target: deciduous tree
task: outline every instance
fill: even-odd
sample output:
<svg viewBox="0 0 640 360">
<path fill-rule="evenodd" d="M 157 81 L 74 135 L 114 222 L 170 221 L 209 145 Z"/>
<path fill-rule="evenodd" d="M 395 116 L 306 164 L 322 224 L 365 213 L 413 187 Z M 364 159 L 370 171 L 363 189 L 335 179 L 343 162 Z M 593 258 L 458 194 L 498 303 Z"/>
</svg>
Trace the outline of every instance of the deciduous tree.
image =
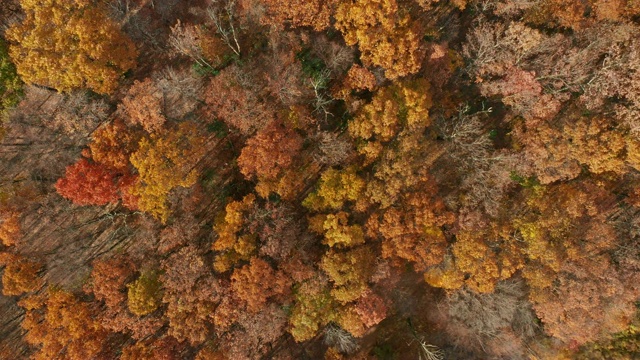
<svg viewBox="0 0 640 360">
<path fill-rule="evenodd" d="M 247 310 L 252 313 L 259 312 L 266 304 L 269 297 L 283 294 L 289 286 L 288 281 L 282 272 L 274 271 L 270 265 L 265 261 L 257 257 L 252 257 L 249 264 L 240 268 L 236 268 L 231 276 L 231 287 L 237 297 L 246 303 Z"/>
<path fill-rule="evenodd" d="M 2 291 L 5 296 L 18 296 L 28 292 L 36 291 L 42 286 L 43 280 L 40 275 L 43 266 L 39 262 L 31 260 L 23 256 L 4 252 L 0 253 L 0 267 L 5 267 L 2 278 Z"/>
<path fill-rule="evenodd" d="M 147 271 L 142 273 L 138 279 L 127 285 L 128 291 L 127 298 L 129 311 L 138 316 L 143 316 L 152 313 L 160 306 L 160 301 L 162 296 L 161 287 L 162 285 L 159 280 L 157 272 Z"/>
<path fill-rule="evenodd" d="M 91 162 L 85 158 L 81 158 L 76 164 L 68 166 L 65 172 L 65 176 L 56 182 L 55 187 L 58 193 L 78 205 L 104 205 L 110 203 L 116 203 L 118 200 L 117 173 L 103 165 L 98 163 Z"/>
<path fill-rule="evenodd" d="M 343 304 L 356 300 L 368 289 L 368 282 L 373 272 L 375 261 L 374 251 L 367 245 L 343 251 L 338 251 L 334 249 L 329 250 L 323 257 L 320 263 L 320 267 L 326 272 L 333 284 L 333 288 L 330 293 L 336 300 Z"/>
<path fill-rule="evenodd" d="M 122 99 L 121 108 L 128 116 L 127 119 L 129 123 L 136 125 L 141 125 L 143 129 L 149 133 L 157 132 L 162 129 L 166 119 L 163 110 L 165 105 L 162 92 L 158 88 L 155 82 L 151 78 L 146 78 L 141 82 L 136 80 L 128 91 L 127 95 Z"/>
<path fill-rule="evenodd" d="M 283 170 L 291 166 L 295 157 L 302 147 L 302 138 L 294 131 L 285 127 L 281 122 L 274 121 L 260 131 L 253 137 L 248 140 L 238 159 L 238 166 L 245 177 L 249 179 L 256 179 L 273 180 L 277 179 Z"/>
<path fill-rule="evenodd" d="M 136 65 L 136 51 L 134 43 L 122 33 L 116 24 L 107 17 L 103 2 L 52 0 L 44 2 L 31 0 L 22 0 L 21 5 L 26 17 L 21 23 L 13 25 L 6 33 L 8 39 L 11 43 L 10 54 L 17 66 L 17 70 L 25 82 L 53 87 L 60 91 L 66 91 L 85 87 L 104 94 L 113 93 L 122 74 Z"/>
<path fill-rule="evenodd" d="M 109 351 L 109 334 L 101 325 L 97 318 L 97 308 L 94 304 L 82 301 L 74 295 L 63 290 L 49 289 L 40 301 L 29 301 L 26 307 L 27 312 L 21 326 L 26 330 L 25 341 L 39 348 L 32 358 L 41 360 L 58 358 L 62 357 L 75 360 L 96 358 L 100 356 L 106 356 Z"/>
<path fill-rule="evenodd" d="M 167 221 L 169 214 L 168 206 L 166 202 L 170 191 L 177 187 L 190 187 L 196 182 L 198 174 L 195 166 L 202 156 L 203 150 L 203 140 L 198 134 L 197 128 L 189 122 L 183 122 L 175 129 L 151 134 L 149 138 L 142 138 L 137 151 L 131 155 L 130 160 L 138 172 L 139 177 L 131 192 L 138 197 L 137 207 L 141 210 L 149 213 L 163 222 Z"/>
<path fill-rule="evenodd" d="M 356 0 L 341 2 L 337 7 L 335 15 L 337 29 L 342 32 L 348 45 L 358 45 L 363 63 L 369 66 L 380 66 L 384 68 L 386 77 L 392 80 L 404 76 L 418 72 L 425 55 L 425 49 L 421 46 L 420 31 L 418 25 L 411 17 L 408 10 L 394 0 Z"/>
</svg>

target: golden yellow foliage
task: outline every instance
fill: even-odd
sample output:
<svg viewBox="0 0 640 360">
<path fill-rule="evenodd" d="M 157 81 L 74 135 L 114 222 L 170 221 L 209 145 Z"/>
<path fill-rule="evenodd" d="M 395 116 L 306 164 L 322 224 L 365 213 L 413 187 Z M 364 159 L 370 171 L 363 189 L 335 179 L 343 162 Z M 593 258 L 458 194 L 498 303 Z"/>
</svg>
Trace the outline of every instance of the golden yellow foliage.
<svg viewBox="0 0 640 360">
<path fill-rule="evenodd" d="M 245 223 L 245 214 L 252 208 L 256 198 L 254 194 L 249 194 L 241 201 L 233 201 L 227 204 L 224 212 L 219 215 L 215 222 L 214 229 L 218 236 L 212 245 L 212 249 L 219 252 L 216 256 L 214 263 L 214 269 L 219 273 L 227 271 L 236 263 L 241 260 L 248 260 L 256 249 L 256 235 L 242 232 L 243 227 Z"/>
<path fill-rule="evenodd" d="M 331 295 L 338 301 L 344 304 L 355 300 L 361 296 L 368 287 L 368 281 L 371 276 L 376 257 L 371 248 L 364 246 L 343 252 L 339 252 L 332 249 L 325 253 L 320 263 L 320 267 L 325 271 L 333 283 L 334 287 L 331 291 Z"/>
<path fill-rule="evenodd" d="M 359 225 L 348 225 L 348 213 L 342 211 L 335 214 L 331 214 L 327 215 L 323 224 L 323 228 L 325 231 L 325 237 L 323 243 L 331 247 L 346 248 L 356 246 L 365 243 L 363 228 Z"/>
<path fill-rule="evenodd" d="M 352 166 L 342 170 L 330 169 L 325 171 L 321 176 L 319 181 L 317 190 L 309 195 L 303 202 L 303 206 L 314 211 L 319 211 L 332 209 L 335 210 L 342 208 L 347 201 L 355 201 L 359 199 L 366 183 L 356 173 L 356 168 Z"/>
<path fill-rule="evenodd" d="M 134 43 L 122 33 L 116 24 L 106 16 L 105 2 L 78 0 L 20 0 L 25 16 L 23 21 L 10 27 L 6 33 L 7 39 L 11 42 L 10 53 L 20 75 L 25 82 L 52 87 L 60 91 L 66 91 L 86 87 L 98 93 L 108 94 L 114 91 L 122 74 L 136 65 L 136 51 Z"/>
<path fill-rule="evenodd" d="M 363 107 L 349 124 L 349 132 L 351 136 L 360 141 L 358 148 L 359 152 L 365 156 L 368 163 L 375 161 L 382 153 L 383 145 L 394 139 L 403 129 L 408 133 L 418 132 L 431 124 L 429 112 L 432 102 L 429 83 L 424 79 L 418 79 L 413 81 L 401 82 L 379 90 L 374 96 L 371 102 Z"/>
<path fill-rule="evenodd" d="M 395 0 L 357 0 L 355 1 L 345 1 L 338 5 L 335 16 L 336 22 L 335 27 L 344 34 L 345 42 L 349 45 L 358 45 L 363 63 L 368 66 L 380 66 L 384 68 L 386 77 L 392 80 L 404 76 L 418 72 L 425 55 L 425 51 L 421 44 L 420 32 L 417 24 L 411 17 L 406 9 L 400 8 Z"/>
<path fill-rule="evenodd" d="M 202 155 L 203 147 L 203 139 L 197 136 L 195 126 L 187 122 L 179 124 L 178 129 L 162 131 L 152 134 L 147 138 L 142 138 L 139 144 L 139 148 L 130 158 L 131 162 L 138 171 L 139 177 L 137 182 L 131 191 L 133 195 L 138 196 L 138 206 L 140 210 L 147 212 L 165 223 L 169 215 L 169 210 L 166 202 L 169 192 L 177 187 L 191 187 L 196 181 L 199 173 L 193 168 Z"/>
</svg>

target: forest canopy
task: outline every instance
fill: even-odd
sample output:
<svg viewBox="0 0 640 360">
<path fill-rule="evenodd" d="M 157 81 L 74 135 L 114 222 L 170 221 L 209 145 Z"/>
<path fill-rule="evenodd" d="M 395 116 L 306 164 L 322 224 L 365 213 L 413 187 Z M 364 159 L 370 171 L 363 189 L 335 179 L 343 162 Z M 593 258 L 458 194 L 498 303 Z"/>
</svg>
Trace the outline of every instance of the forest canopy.
<svg viewBox="0 0 640 360">
<path fill-rule="evenodd" d="M 0 359 L 246 360 L 263 359 L 640 359 L 640 2 L 635 0 L 210 0 L 7 0 L 0 2 L 0 346 Z"/>
</svg>

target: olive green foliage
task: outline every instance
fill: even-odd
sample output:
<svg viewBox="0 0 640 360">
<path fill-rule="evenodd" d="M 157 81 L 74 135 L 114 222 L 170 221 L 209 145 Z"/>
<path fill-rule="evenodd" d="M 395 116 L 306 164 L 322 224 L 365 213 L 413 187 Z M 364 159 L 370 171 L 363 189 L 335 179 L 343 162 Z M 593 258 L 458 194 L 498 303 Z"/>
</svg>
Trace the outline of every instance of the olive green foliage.
<svg viewBox="0 0 640 360">
<path fill-rule="evenodd" d="M 137 280 L 127 285 L 128 289 L 128 308 L 134 315 L 143 316 L 152 313 L 159 307 L 162 296 L 161 289 L 161 285 L 156 272 L 144 272 Z"/>
</svg>

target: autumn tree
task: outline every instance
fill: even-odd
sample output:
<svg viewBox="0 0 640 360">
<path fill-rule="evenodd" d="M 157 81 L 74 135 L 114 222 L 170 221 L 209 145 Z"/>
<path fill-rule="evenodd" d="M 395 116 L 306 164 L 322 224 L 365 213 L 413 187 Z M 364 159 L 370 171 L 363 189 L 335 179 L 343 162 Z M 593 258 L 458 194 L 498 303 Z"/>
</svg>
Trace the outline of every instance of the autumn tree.
<svg viewBox="0 0 640 360">
<path fill-rule="evenodd" d="M 218 272 L 226 272 L 240 260 L 248 261 L 257 249 L 256 242 L 257 234 L 247 232 L 244 228 L 247 216 L 256 200 L 255 195 L 249 194 L 241 201 L 233 201 L 227 204 L 224 212 L 221 212 L 216 219 L 213 230 L 217 233 L 217 238 L 212 245 L 212 249 L 219 252 L 214 263 L 214 269 Z"/>
<path fill-rule="evenodd" d="M 119 197 L 116 182 L 117 173 L 101 164 L 92 162 L 82 157 L 77 163 L 68 167 L 65 172 L 65 176 L 57 181 L 55 186 L 58 193 L 78 205 L 103 205 L 117 202 Z"/>
<path fill-rule="evenodd" d="M 365 182 L 357 173 L 355 165 L 342 170 L 332 168 L 327 170 L 322 173 L 318 182 L 316 190 L 308 195 L 303 202 L 303 206 L 313 211 L 339 210 L 349 201 L 354 202 L 358 200 L 361 196 L 365 186 Z"/>
<path fill-rule="evenodd" d="M 139 147 L 137 151 L 131 155 L 130 160 L 133 166 L 137 169 L 139 177 L 132 190 L 132 194 L 138 197 L 138 206 L 140 210 L 147 212 L 163 222 L 167 221 L 169 214 L 167 199 L 170 191 L 177 187 L 191 187 L 197 179 L 198 173 L 194 168 L 203 151 L 203 140 L 198 134 L 197 128 L 189 122 L 183 122 L 174 130 L 155 133 L 140 140 Z"/>
<path fill-rule="evenodd" d="M 24 21 L 7 29 L 7 38 L 11 43 L 10 54 L 17 66 L 17 70 L 25 82 L 48 86 L 64 91 L 85 87 L 103 94 L 113 93 L 122 74 L 136 65 L 136 47 L 120 30 L 117 25 L 107 17 L 105 4 L 99 2 L 51 0 L 44 3 L 31 0 L 22 0 L 21 5 L 25 14 Z"/>
<path fill-rule="evenodd" d="M 448 293 L 446 297 L 436 308 L 436 312 L 444 325 L 444 331 L 448 333 L 456 345 L 465 348 L 496 356 L 503 354 L 510 356 L 517 354 L 526 354 L 528 341 L 540 331 L 537 319 L 526 296 L 526 286 L 521 280 L 498 281 L 494 293 L 479 294 L 474 291 L 464 288 Z"/>
<path fill-rule="evenodd" d="M 581 344 L 609 333 L 622 330 L 631 320 L 633 299 L 637 296 L 637 288 L 624 286 L 622 281 L 626 278 L 621 267 L 615 265 L 608 251 L 615 246 L 616 237 L 612 225 L 607 223 L 606 218 L 611 213 L 615 200 L 605 188 L 589 181 L 578 182 L 548 186 L 543 190 L 532 191 L 529 195 L 528 205 L 533 211 L 514 219 L 514 224 L 523 241 L 523 252 L 529 261 L 523 271 L 523 275 L 531 290 L 529 297 L 537 314 L 543 322 L 548 333 L 568 343 Z M 554 202 L 548 201 L 553 196 Z"/>
<path fill-rule="evenodd" d="M 341 2 L 337 7 L 335 15 L 336 22 L 335 27 L 343 33 L 347 45 L 358 45 L 363 63 L 368 66 L 380 66 L 384 68 L 386 77 L 393 80 L 397 78 L 418 72 L 425 55 L 425 50 L 421 45 L 419 25 L 412 18 L 407 8 L 393 0 L 379 0 L 373 1 L 357 0 Z"/>
<path fill-rule="evenodd" d="M 297 249 L 304 235 L 300 217 L 295 211 L 294 207 L 286 203 L 282 202 L 277 203 L 269 201 L 261 204 L 257 201 L 253 203 L 253 210 L 247 214 L 247 228 L 248 232 L 258 235 L 260 243 L 259 253 L 278 261 L 282 261 L 289 258 Z"/>
<path fill-rule="evenodd" d="M 272 303 L 263 308 L 257 313 L 244 312 L 240 315 L 235 327 L 231 331 L 224 335 L 221 347 L 228 358 L 239 359 L 252 359 L 267 356 L 278 343 L 278 339 L 283 335 L 286 329 L 287 321 L 287 315 L 282 306 Z"/>
<path fill-rule="evenodd" d="M 240 268 L 236 268 L 231 276 L 231 288 L 239 299 L 245 302 L 249 312 L 255 313 L 264 307 L 269 297 L 283 294 L 287 290 L 288 286 L 286 277 L 280 272 L 274 271 L 270 265 L 265 261 L 257 257 L 253 257 L 248 264 Z"/>
<path fill-rule="evenodd" d="M 129 158 L 132 153 L 136 151 L 140 137 L 139 133 L 127 127 L 121 119 L 115 119 L 115 120 L 95 130 L 91 136 L 92 140 L 88 145 L 90 156 L 94 161 L 116 170 L 125 171 L 129 166 Z"/>
<path fill-rule="evenodd" d="M 179 19 L 175 25 L 171 27 L 171 34 L 169 42 L 176 52 L 182 55 L 189 57 L 203 68 L 212 70 L 222 64 L 225 56 L 228 51 L 225 51 L 226 47 L 222 40 L 208 33 L 202 26 L 198 26 L 191 24 L 183 24 Z"/>
<path fill-rule="evenodd" d="M 336 315 L 335 309 L 338 305 L 336 301 L 330 294 L 330 287 L 325 279 L 320 276 L 300 284 L 296 292 L 296 301 L 292 309 L 289 321 L 291 325 L 291 334 L 296 341 L 300 342 L 308 340 L 314 337 L 320 329 L 331 321 L 335 319 Z"/>
<path fill-rule="evenodd" d="M 230 126 L 239 130 L 242 134 L 251 135 L 257 130 L 265 126 L 275 119 L 275 113 L 262 100 L 258 94 L 250 89 L 251 82 L 245 78 L 246 74 L 236 66 L 232 65 L 222 70 L 219 75 L 211 79 L 205 90 L 204 99 L 207 106 L 205 110 L 206 114 L 210 116 L 210 120 L 221 120 Z"/>
<path fill-rule="evenodd" d="M 299 152 L 302 147 L 302 138 L 294 131 L 285 127 L 281 122 L 273 122 L 261 130 L 253 137 L 248 140 L 238 159 L 238 166 L 245 177 L 251 179 L 257 178 L 267 180 L 274 180 L 286 169 L 292 165 L 295 155 Z"/>
<path fill-rule="evenodd" d="M 17 296 L 38 290 L 42 286 L 43 282 L 40 273 L 43 268 L 42 264 L 23 256 L 4 252 L 0 252 L 0 267 L 4 267 L 2 279 L 2 291 L 5 296 Z"/>
<path fill-rule="evenodd" d="M 174 338 L 170 336 L 163 336 L 162 338 L 145 341 L 141 341 L 123 348 L 122 351 L 121 360 L 153 360 L 157 359 L 168 360 L 177 360 L 182 359 L 185 346 L 181 344 Z"/>
<path fill-rule="evenodd" d="M 312 27 L 317 31 L 323 30 L 330 26 L 330 19 L 332 15 L 332 11 L 337 1 L 333 0 L 326 2 L 316 0 L 312 1 L 297 0 L 295 1 L 269 0 L 259 0 L 266 7 L 267 13 L 261 20 L 270 25 L 282 27 L 286 25 L 293 27 L 298 27 L 307 26 Z"/>
<path fill-rule="evenodd" d="M 509 233 L 509 227 L 494 226 L 487 229 L 477 229 L 464 231 L 456 234 L 456 241 L 453 245 L 452 252 L 452 259 L 446 260 L 438 267 L 430 269 L 425 273 L 425 279 L 430 285 L 451 290 L 457 289 L 465 285 L 470 289 L 479 293 L 489 293 L 494 291 L 496 284 L 500 281 L 508 279 L 518 270 L 524 266 L 524 260 L 521 250 Z"/>
<path fill-rule="evenodd" d="M 325 271 L 333 284 L 333 288 L 330 293 L 336 300 L 344 304 L 357 299 L 368 289 L 368 280 L 372 274 L 375 256 L 371 248 L 367 246 L 362 246 L 344 251 L 339 251 L 332 249 L 325 253 L 320 263 L 320 267 Z"/>
<path fill-rule="evenodd" d="M 382 257 L 398 260 L 402 259 L 412 263 L 416 271 L 425 271 L 428 267 L 439 264 L 443 260 L 447 246 L 447 240 L 443 231 L 443 226 L 453 223 L 455 218 L 453 213 L 449 212 L 442 200 L 435 196 L 433 183 L 430 191 L 411 193 L 404 195 L 398 207 L 391 207 L 381 214 L 372 214 L 367 223 L 367 234 L 371 237 L 379 237 L 383 238 L 382 247 Z"/>
<path fill-rule="evenodd" d="M 361 140 L 358 149 L 360 153 L 364 155 L 368 162 L 373 162 L 381 155 L 383 146 L 392 140 L 405 128 L 410 132 L 418 131 L 431 124 L 431 120 L 429 116 L 429 109 L 432 105 L 428 82 L 422 78 L 414 81 L 400 83 L 378 90 L 369 104 L 363 106 L 349 125 L 349 134 L 356 139 Z"/>
<path fill-rule="evenodd" d="M 21 227 L 20 222 L 20 214 L 17 212 L 10 209 L 2 209 L 0 212 L 0 243 L 7 247 L 11 246 L 16 245 L 16 243 L 22 235 Z"/>
<path fill-rule="evenodd" d="M 324 234 L 324 238 L 323 243 L 331 247 L 344 248 L 353 247 L 365 243 L 364 232 L 361 226 L 357 224 L 349 225 L 349 214 L 343 211 L 341 211 L 335 214 L 319 215 L 317 219 L 312 219 L 311 222 L 318 221 L 322 222 L 318 232 Z"/>
<path fill-rule="evenodd" d="M 4 115 L 5 111 L 17 105 L 23 94 L 23 90 L 22 88 L 23 84 L 17 73 L 16 67 L 10 59 L 7 47 L 4 41 L 0 40 L 0 112 Z"/>
<path fill-rule="evenodd" d="M 214 312 L 229 286 L 220 280 L 215 279 L 211 270 L 211 265 L 206 263 L 204 258 L 194 246 L 187 246 L 169 256 L 162 264 L 163 273 L 160 277 L 163 287 L 162 301 L 166 306 L 166 317 L 169 322 L 168 334 L 174 337 L 179 341 L 187 341 L 193 345 L 201 344 L 211 337 Z"/>
<path fill-rule="evenodd" d="M 156 310 L 159 306 L 162 295 L 161 290 L 161 284 L 158 279 L 158 273 L 151 271 L 147 271 L 142 273 L 138 279 L 127 285 L 128 291 L 127 298 L 129 310 L 135 315 L 142 316 L 149 314 Z"/>
<path fill-rule="evenodd" d="M 147 78 L 141 82 L 136 80 L 129 90 L 126 97 L 122 99 L 121 109 L 128 115 L 128 123 L 141 125 L 143 129 L 149 133 L 157 132 L 162 129 L 166 119 L 163 112 L 164 104 L 163 95 L 153 80 L 149 78 Z"/>
<path fill-rule="evenodd" d="M 109 334 L 101 325 L 97 318 L 97 309 L 95 304 L 82 301 L 73 294 L 63 290 L 50 289 L 44 294 L 21 302 L 27 311 L 21 326 L 26 330 L 25 341 L 39 348 L 32 358 L 42 360 L 63 357 L 69 359 L 88 359 L 106 355 L 109 351 Z"/>
<path fill-rule="evenodd" d="M 93 294 L 96 300 L 104 302 L 105 306 L 104 310 L 100 312 L 99 317 L 100 324 L 109 331 L 130 334 L 133 339 L 143 339 L 155 333 L 166 322 L 153 315 L 142 317 L 130 313 L 128 309 L 128 292 L 127 285 L 133 282 L 138 266 L 131 259 L 125 256 L 117 256 L 112 258 L 98 260 L 94 262 L 91 277 L 92 281 L 84 286 L 84 291 Z"/>
</svg>

